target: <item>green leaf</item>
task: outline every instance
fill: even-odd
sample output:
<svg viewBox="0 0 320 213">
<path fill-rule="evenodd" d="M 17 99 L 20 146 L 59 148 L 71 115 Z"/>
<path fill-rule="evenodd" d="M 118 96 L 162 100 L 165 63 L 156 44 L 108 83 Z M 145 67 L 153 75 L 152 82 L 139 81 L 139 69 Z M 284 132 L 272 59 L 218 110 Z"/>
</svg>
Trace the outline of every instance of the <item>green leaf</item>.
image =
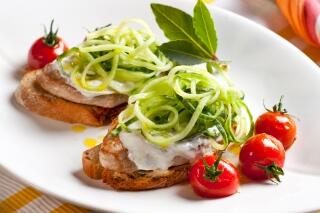
<svg viewBox="0 0 320 213">
<path fill-rule="evenodd" d="M 180 64 L 191 65 L 198 64 L 206 62 L 208 62 L 208 57 L 205 55 L 196 47 L 191 43 L 187 41 L 183 40 L 178 40 L 174 41 L 171 41 L 163 44 L 159 47 L 162 52 L 169 58 L 179 63 Z"/>
<path fill-rule="evenodd" d="M 214 55 L 216 51 L 217 47 L 217 37 L 213 20 L 209 11 L 205 5 L 202 0 L 198 0 L 198 1 L 194 9 L 193 28 L 194 26 L 195 32 L 196 34 L 199 38 L 206 46 L 210 51 L 211 55 Z"/>
<path fill-rule="evenodd" d="M 193 23 L 192 16 L 176 8 L 165 5 L 160 4 L 156 4 L 152 3 L 151 6 L 153 12 L 156 18 L 157 23 L 164 33 L 167 38 L 171 40 L 184 40 L 189 42 L 208 58 L 208 57 L 212 57 L 210 53 L 195 33 L 193 27 Z"/>
</svg>

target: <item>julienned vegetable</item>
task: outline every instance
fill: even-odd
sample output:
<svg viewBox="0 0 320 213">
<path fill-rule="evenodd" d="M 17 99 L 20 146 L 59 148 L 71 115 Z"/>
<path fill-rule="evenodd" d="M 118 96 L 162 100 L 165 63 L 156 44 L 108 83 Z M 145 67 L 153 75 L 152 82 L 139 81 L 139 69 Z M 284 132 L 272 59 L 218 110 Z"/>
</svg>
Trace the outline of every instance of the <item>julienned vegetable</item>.
<svg viewBox="0 0 320 213">
<path fill-rule="evenodd" d="M 144 21 L 136 19 L 122 21 L 119 26 L 108 26 L 100 28 L 93 32 L 87 34 L 86 39 L 77 47 L 73 48 L 61 56 L 58 60 L 62 66 L 64 75 L 71 79 L 71 83 L 77 88 L 83 89 L 89 92 L 101 92 L 110 93 L 115 92 L 125 94 L 129 94 L 133 93 L 143 85 L 144 81 L 152 77 L 157 76 L 163 72 L 168 71 L 173 65 L 159 50 L 156 40 L 148 25 Z M 140 25 L 142 29 L 136 29 L 130 26 L 130 24 Z"/>
<path fill-rule="evenodd" d="M 113 132 L 116 134 L 120 131 L 141 131 L 145 138 L 150 142 L 158 145 L 164 148 L 173 143 L 178 142 L 192 136 L 202 134 L 212 139 L 212 144 L 214 148 L 222 150 L 226 148 L 229 142 L 242 143 L 246 141 L 253 133 L 253 123 L 252 116 L 247 106 L 243 101 L 243 93 L 231 85 L 224 73 L 220 71 L 214 76 L 206 70 L 190 66 L 177 66 L 172 69 L 167 76 L 153 79 L 148 82 L 139 93 L 130 97 L 128 108 L 119 115 L 119 127 Z"/>
</svg>

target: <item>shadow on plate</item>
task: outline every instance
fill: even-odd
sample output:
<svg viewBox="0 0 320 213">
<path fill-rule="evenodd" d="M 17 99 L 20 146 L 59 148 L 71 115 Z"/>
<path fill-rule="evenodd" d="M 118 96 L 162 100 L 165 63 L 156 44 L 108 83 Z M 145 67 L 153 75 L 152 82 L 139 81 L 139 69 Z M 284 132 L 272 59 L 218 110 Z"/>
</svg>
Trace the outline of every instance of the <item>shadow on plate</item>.
<svg viewBox="0 0 320 213">
<path fill-rule="evenodd" d="M 240 187 L 246 185 L 258 185 L 256 184 L 261 185 L 274 185 L 277 183 L 271 182 L 273 181 L 267 180 L 255 181 L 250 179 L 241 173 L 240 174 Z M 281 177 L 280 178 L 281 180 Z"/>
<path fill-rule="evenodd" d="M 15 67 L 14 69 L 10 71 L 11 75 L 12 78 L 17 81 L 20 81 L 22 77 L 26 72 L 27 71 L 26 66 L 25 64 L 21 64 L 17 66 L 13 66 Z"/>
<path fill-rule="evenodd" d="M 110 190 L 115 191 L 114 189 L 113 189 L 102 182 L 102 180 L 94 180 L 88 177 L 83 173 L 82 169 L 79 169 L 79 170 L 72 172 L 72 175 L 83 184 L 89 187 L 90 187 L 101 190 Z M 204 199 L 200 197 L 195 194 L 192 189 L 190 185 L 187 182 L 172 186 L 175 187 L 176 193 L 178 196 L 183 198 L 187 200 L 189 200 L 200 201 Z M 163 188 L 161 189 L 155 189 L 143 191 L 136 191 L 132 192 L 128 191 L 116 191 L 117 193 L 128 193 L 128 192 L 132 193 L 147 192 L 151 192 L 157 190 L 163 190 L 167 188 Z"/>
<path fill-rule="evenodd" d="M 191 185 L 186 182 L 187 183 L 180 184 L 178 188 L 177 187 L 177 192 L 176 194 L 180 197 L 189 201 L 205 201 L 209 199 L 205 199 L 197 195 L 193 190 L 191 186 Z M 240 177 L 240 188 L 244 186 L 245 185 L 258 185 L 256 184 L 265 185 L 276 185 L 276 184 L 270 181 L 255 181 L 251 180 L 246 177 L 242 175 Z M 220 199 L 222 198 L 210 198 L 210 200 L 213 200 Z"/>
<path fill-rule="evenodd" d="M 184 184 L 181 184 L 177 190 L 176 194 L 180 197 L 187 200 L 192 201 L 201 201 L 206 200 L 202 198 L 197 195 L 193 190 L 190 184 L 186 183 L 182 183 Z"/>
<path fill-rule="evenodd" d="M 105 190 L 114 190 L 110 187 L 109 187 L 102 182 L 102 180 L 94 180 L 88 177 L 83 173 L 82 169 L 72 172 L 72 175 L 82 183 L 87 186 L 98 189 Z"/>
</svg>

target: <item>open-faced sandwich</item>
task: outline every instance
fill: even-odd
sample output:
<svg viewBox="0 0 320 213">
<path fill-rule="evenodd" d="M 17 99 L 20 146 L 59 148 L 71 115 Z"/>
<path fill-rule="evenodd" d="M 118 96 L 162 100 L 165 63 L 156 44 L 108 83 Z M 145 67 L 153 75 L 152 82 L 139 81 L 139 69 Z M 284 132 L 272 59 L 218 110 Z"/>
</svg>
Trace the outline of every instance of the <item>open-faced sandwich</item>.
<svg viewBox="0 0 320 213">
<path fill-rule="evenodd" d="M 177 66 L 171 70 L 167 76 L 156 78 L 148 82 L 138 94 L 130 96 L 128 106 L 118 117 L 114 122 L 102 145 L 85 152 L 83 156 L 83 164 L 85 173 L 92 178 L 102 178 L 104 182 L 116 189 L 127 190 L 141 190 L 168 186 L 185 180 L 190 163 L 200 156 L 207 154 L 212 154 L 219 150 L 225 150 L 229 142 L 242 143 L 248 139 L 253 133 L 253 124 L 250 112 L 244 102 L 242 92 L 223 80 L 222 76 L 218 73 L 214 76 L 206 70 L 189 66 Z"/>
<path fill-rule="evenodd" d="M 172 62 L 166 58 L 158 48 L 158 44 L 153 34 L 146 23 L 141 20 L 127 20 L 122 22 L 117 26 L 105 26 L 87 34 L 85 40 L 76 47 L 66 51 L 55 60 L 41 69 L 29 72 L 23 76 L 21 83 L 15 94 L 16 100 L 27 109 L 40 115 L 59 120 L 72 123 L 81 123 L 96 126 L 100 126 L 109 122 L 127 103 L 128 95 L 136 93 L 145 81 L 151 77 L 158 76 L 167 71 L 173 66 Z"/>
<path fill-rule="evenodd" d="M 282 169 L 285 157 L 285 149 L 291 146 L 294 141 L 296 133 L 296 127 L 294 122 L 282 105 L 282 100 L 270 110 L 259 117 L 255 126 L 250 110 L 244 102 L 244 93 L 235 86 L 226 74 L 227 66 L 216 57 L 217 39 L 214 25 L 209 12 L 203 2 L 199 0 L 194 9 L 194 17 L 178 9 L 166 5 L 156 4 L 151 5 L 158 24 L 170 41 L 162 44 L 159 48 L 165 55 L 176 63 L 168 72 L 150 77 L 136 93 L 130 95 L 127 106 L 112 123 L 103 143 L 84 152 L 82 157 L 83 169 L 86 175 L 93 179 L 101 179 L 107 185 L 117 190 L 138 191 L 166 187 L 182 182 L 188 178 L 195 192 L 204 197 L 222 197 L 237 193 L 240 183 L 240 176 L 236 166 L 240 167 L 243 174 L 254 180 L 270 180 L 280 182 L 279 176 L 284 174 Z M 236 159 L 232 164 L 231 151 Z M 232 147 L 236 147 L 239 152 L 232 151 Z M 206 64 L 206 66 L 194 66 L 197 64 Z M 254 128 L 257 135 L 253 136 Z"/>
<path fill-rule="evenodd" d="M 84 152 L 82 158 L 84 174 L 93 179 L 100 179 L 107 185 L 117 190 L 138 191 L 166 187 L 179 183 L 189 178 L 190 183 L 196 193 L 204 197 L 222 197 L 237 193 L 240 183 L 237 165 L 245 176 L 255 180 L 270 180 L 280 182 L 279 176 L 284 174 L 283 169 L 286 150 L 294 143 L 296 135 L 296 126 L 294 121 L 283 107 L 282 99 L 270 110 L 259 116 L 255 124 L 249 109 L 244 101 L 244 93 L 233 84 L 226 73 L 228 66 L 216 57 L 217 37 L 211 15 L 202 0 L 198 0 L 192 16 L 176 8 L 159 4 L 151 4 L 152 10 L 160 27 L 169 41 L 162 44 L 157 43 L 153 34 L 147 25 L 141 20 L 132 19 L 121 22 L 118 26 L 106 26 L 89 33 L 81 44 L 64 52 L 55 60 L 41 69 L 25 74 L 15 94 L 17 101 L 32 112 L 62 121 L 100 126 L 114 118 L 102 143 Z M 232 147 L 237 147 L 236 162 L 228 161 Z M 50 43 L 56 34 L 51 31 L 41 42 Z M 131 24 L 140 25 L 135 29 Z M 31 60 L 33 65 L 38 60 Z"/>
</svg>

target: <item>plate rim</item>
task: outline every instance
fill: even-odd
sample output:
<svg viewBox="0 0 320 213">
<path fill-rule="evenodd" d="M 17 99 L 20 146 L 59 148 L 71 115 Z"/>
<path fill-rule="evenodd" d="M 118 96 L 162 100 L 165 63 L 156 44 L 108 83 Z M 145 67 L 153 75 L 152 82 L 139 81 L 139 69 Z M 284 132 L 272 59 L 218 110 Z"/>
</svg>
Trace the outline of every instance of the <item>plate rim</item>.
<svg viewBox="0 0 320 213">
<path fill-rule="evenodd" d="M 0 157 L 0 168 L 12 175 L 18 180 L 27 185 L 33 187 L 38 190 L 43 194 L 51 196 L 60 200 L 65 201 L 74 205 L 92 210 L 105 211 L 115 211 L 120 212 L 124 209 L 117 206 L 111 206 L 107 208 L 102 208 L 95 206 L 93 206 L 88 203 L 81 201 L 81 199 L 75 199 L 75 197 L 71 198 L 63 195 L 63 193 L 48 189 L 40 184 L 36 183 L 29 178 L 18 172 L 15 172 L 13 168 L 7 163 L 5 159 Z M 210 8 L 210 11 L 219 11 L 218 13 L 237 19 L 245 24 L 258 29 L 264 34 L 269 34 L 270 38 L 277 40 L 278 43 L 290 50 L 293 54 L 297 54 L 303 60 L 305 64 L 309 64 L 310 67 L 313 66 L 313 69 L 319 69 L 318 65 L 299 49 L 291 43 L 276 33 L 265 27 L 243 16 L 229 10 L 213 5 L 208 5 L 208 8 Z M 4 57 L 0 54 L 0 58 L 3 59 L 4 63 L 10 65 L 11 67 L 11 63 Z M 186 3 L 187 2 L 182 0 L 176 0 L 176 4 Z M 316 72 L 312 71 L 316 74 L 320 75 L 320 72 Z M 162 2 L 161 0 L 157 0 L 153 2 Z M 307 209 L 307 211 L 312 211 L 315 209 Z M 190 4 L 194 1 L 189 1 L 187 3 Z M 2 50 L 2 52 L 6 52 Z M 319 206 L 320 209 L 320 203 Z"/>
</svg>

